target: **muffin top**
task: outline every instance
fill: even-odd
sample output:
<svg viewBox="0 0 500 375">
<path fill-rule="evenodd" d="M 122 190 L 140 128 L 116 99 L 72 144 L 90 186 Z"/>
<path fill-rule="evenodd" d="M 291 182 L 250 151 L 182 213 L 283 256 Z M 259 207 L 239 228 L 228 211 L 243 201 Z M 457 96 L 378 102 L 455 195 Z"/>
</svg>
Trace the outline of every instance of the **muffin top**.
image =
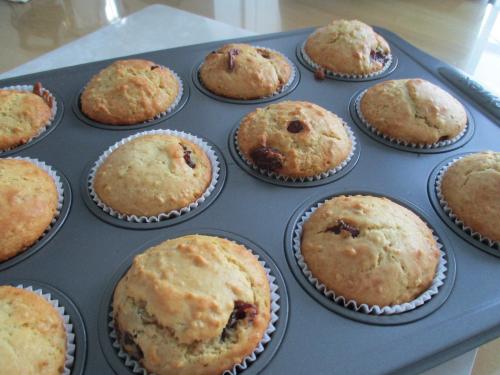
<svg viewBox="0 0 500 375">
<path fill-rule="evenodd" d="M 40 96 L 34 93 L 28 91 L 10 90 L 0 89 L 0 151 L 7 150 L 27 142 L 39 133 L 41 129 L 49 124 L 52 114 L 51 101 L 46 101 Z"/>
<path fill-rule="evenodd" d="M 207 55 L 199 71 L 201 81 L 208 90 L 220 96 L 237 99 L 255 99 L 270 96 L 279 92 L 289 80 L 292 74 L 292 68 L 284 56 L 274 51 L 245 44 L 227 44 Z"/>
<path fill-rule="evenodd" d="M 360 304 L 388 306 L 411 301 L 429 288 L 435 275 L 440 256 L 439 249 L 430 229 L 416 214 L 386 198 L 356 195 L 358 196 L 338 196 L 327 201 L 313 213 L 303 226 L 301 249 L 304 259 L 313 275 L 330 290 L 348 300 L 353 300 Z"/>
<path fill-rule="evenodd" d="M 102 70 L 92 78 L 85 88 L 81 96 L 81 110 L 85 115 L 94 120 L 102 123 L 116 125 L 128 125 L 141 123 L 151 119 L 169 109 L 177 97 L 180 89 L 178 80 L 169 69 L 146 60 L 135 59 L 131 60 L 119 60 Z"/>
<path fill-rule="evenodd" d="M 390 49 L 387 42 L 369 26 L 364 23 L 357 20 L 334 20 L 329 24 L 316 30 L 314 33 L 309 36 L 305 44 L 305 51 L 311 60 L 323 68 L 335 73 L 358 75 L 364 75 L 377 72 L 382 70 L 389 59 L 390 53 Z"/>
<path fill-rule="evenodd" d="M 296 101 L 283 101 L 263 108 L 259 108 L 249 114 L 243 119 L 239 128 L 237 139 L 240 150 L 246 159 L 253 162 L 257 167 L 291 177 L 304 177 L 317 175 L 335 167 L 347 158 L 352 148 L 352 143 L 341 118 L 319 106 L 308 102 Z"/>
<path fill-rule="evenodd" d="M 139 136 L 119 147 L 110 154 L 98 169 L 94 181 L 94 189 L 98 196 L 105 204 L 121 214 L 143 216 L 154 216 L 183 208 L 195 201 L 201 196 L 210 184 L 212 176 L 212 169 L 210 161 L 204 151 L 195 144 L 181 137 L 163 134 Z"/>
<path fill-rule="evenodd" d="M 454 215 L 474 231 L 494 241 L 500 241 L 500 152 L 488 151 L 469 155 L 464 157 L 452 164 L 444 174 L 441 185 L 441 190 L 444 198 Z"/>
<path fill-rule="evenodd" d="M 270 320 L 270 290 L 265 271 L 256 258 L 243 246 L 222 238 L 200 235 L 190 235 L 166 241 L 135 257 L 132 266 L 116 287 L 113 300 L 113 310 L 116 330 L 123 348 L 149 371 L 158 375 L 219 374 L 235 365 L 251 354 L 261 340 Z"/>
<path fill-rule="evenodd" d="M 368 89 L 361 99 L 360 106 L 361 113 L 368 123 L 385 135 L 405 142 L 421 144 L 430 144 L 454 138 L 463 131 L 467 123 L 467 116 L 464 108 L 454 97 L 439 87 L 427 81 L 420 79 L 403 79 L 401 80 L 391 80 L 382 82 Z"/>
<path fill-rule="evenodd" d="M 0 235 L 0 261 L 4 261 L 18 254 L 37 241 L 47 228 L 56 214 L 58 202 L 58 194 L 54 180 L 47 172 L 27 160 L 11 159 L 0 159 L 0 226 L 2 235 Z"/>
<path fill-rule="evenodd" d="M 62 375 L 64 370 L 66 349 L 66 334 L 62 318 L 56 309 L 42 297 L 30 291 L 9 286 L 0 286 L 0 361 L 2 374 L 23 375 Z"/>
</svg>

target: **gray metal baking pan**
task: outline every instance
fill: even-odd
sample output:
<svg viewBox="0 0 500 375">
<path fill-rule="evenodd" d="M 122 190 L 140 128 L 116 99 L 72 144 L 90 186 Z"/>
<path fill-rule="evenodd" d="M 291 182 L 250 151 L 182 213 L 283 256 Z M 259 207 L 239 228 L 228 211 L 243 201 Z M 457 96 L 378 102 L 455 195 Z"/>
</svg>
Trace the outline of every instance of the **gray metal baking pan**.
<svg viewBox="0 0 500 375">
<path fill-rule="evenodd" d="M 459 355 L 500 335 L 500 259 L 485 252 L 450 229 L 433 208 L 427 190 L 429 177 L 436 166 L 449 157 L 466 152 L 489 149 L 499 151 L 500 128 L 494 111 L 485 111 L 479 90 L 469 90 L 470 85 L 454 86 L 439 73 L 449 66 L 422 52 L 387 30 L 377 29 L 389 42 L 399 64 L 389 75 L 370 81 L 353 82 L 330 79 L 316 81 L 312 72 L 301 63 L 296 54 L 297 47 L 313 29 L 295 31 L 234 40 L 272 48 L 284 53 L 299 69 L 297 86 L 280 97 L 264 103 L 241 104 L 217 100 L 199 90 L 192 80 L 193 71 L 206 54 L 224 43 L 220 42 L 178 48 L 136 55 L 167 66 L 178 73 L 189 90 L 185 105 L 174 115 L 148 125 L 148 129 L 175 129 L 189 132 L 207 139 L 217 146 L 227 163 L 227 176 L 220 194 L 200 213 L 173 225 L 148 230 L 132 229 L 103 221 L 87 208 L 82 191 L 82 175 L 87 165 L 116 141 L 142 130 L 128 127 L 115 130 L 91 126 L 71 110 L 80 91 L 90 78 L 113 60 L 103 61 L 3 80 L 0 85 L 27 84 L 38 81 L 57 92 L 65 107 L 61 122 L 45 138 L 14 152 L 10 155 L 35 157 L 53 166 L 67 177 L 73 189 L 73 199 L 68 217 L 51 240 L 33 254 L 0 272 L 0 284 L 26 279 L 52 286 L 68 297 L 82 316 L 86 330 L 87 354 L 83 374 L 111 375 L 117 372 L 108 363 L 99 339 L 99 323 L 102 319 L 101 302 L 123 264 L 151 241 L 196 232 L 202 227 L 225 231 L 249 240 L 270 256 L 283 278 L 289 303 L 288 318 L 280 346 L 270 348 L 274 355 L 263 355 L 243 373 L 250 374 L 352 374 L 417 373 Z M 448 296 L 438 308 L 416 320 L 391 325 L 367 324 L 328 309 L 302 287 L 287 261 L 285 241 L 287 225 L 296 211 L 314 197 L 325 197 L 351 191 L 362 191 L 385 195 L 415 206 L 418 210 L 446 240 L 447 251 L 453 254 L 456 264 L 456 278 Z M 241 167 L 229 149 L 228 137 L 238 120 L 250 111 L 277 100 L 309 100 L 340 115 L 355 133 L 360 152 L 358 161 L 345 175 L 328 183 L 298 189 L 257 178 Z M 390 147 L 368 135 L 357 126 L 350 115 L 349 104 L 354 94 L 382 80 L 420 76 L 435 83 L 454 94 L 465 106 L 476 127 L 469 141 L 457 148 L 438 153 L 409 152 Z M 119 374 L 131 374 L 129 369 L 120 369 Z"/>
</svg>

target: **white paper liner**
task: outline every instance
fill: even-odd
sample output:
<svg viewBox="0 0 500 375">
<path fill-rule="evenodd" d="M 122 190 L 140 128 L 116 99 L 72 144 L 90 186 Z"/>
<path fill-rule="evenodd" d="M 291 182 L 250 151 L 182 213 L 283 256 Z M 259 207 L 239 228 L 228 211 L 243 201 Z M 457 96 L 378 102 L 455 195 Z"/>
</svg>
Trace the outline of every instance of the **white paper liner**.
<svg viewBox="0 0 500 375">
<path fill-rule="evenodd" d="M 112 216 L 129 222 L 146 223 L 159 222 L 163 220 L 173 218 L 189 212 L 197 207 L 208 198 L 215 188 L 219 178 L 220 165 L 216 152 L 204 140 L 200 138 L 185 132 L 173 130 L 158 129 L 156 130 L 140 132 L 125 138 L 117 142 L 105 151 L 99 158 L 91 169 L 87 182 L 90 195 L 93 200 L 103 211 Z M 99 197 L 94 188 L 94 178 L 99 168 L 109 155 L 118 148 L 136 138 L 143 136 L 160 134 L 176 136 L 189 141 L 199 146 L 209 159 L 212 167 L 212 175 L 210 184 L 198 199 L 183 208 L 153 216 L 145 216 L 129 215 L 123 214 L 106 205 Z"/>
<path fill-rule="evenodd" d="M 441 186 L 443 178 L 446 172 L 450 166 L 467 155 L 455 158 L 444 166 L 440 170 L 437 175 L 435 183 L 436 192 L 440 205 L 443 210 L 453 221 L 459 228 L 472 237 L 477 240 L 497 250 L 500 250 L 500 242 L 492 240 L 475 231 L 470 227 L 468 226 L 454 214 L 451 208 L 448 204 L 443 195 Z"/>
<path fill-rule="evenodd" d="M 39 137 L 43 133 L 51 126 L 53 125 L 53 121 L 56 115 L 58 108 L 58 104 L 56 99 L 54 95 L 50 91 L 43 87 L 42 88 L 42 93 L 46 91 L 52 99 L 53 104 L 51 110 L 51 116 L 48 122 L 38 130 L 37 134 L 30 138 L 25 142 L 12 147 L 7 149 L 0 150 L 0 156 L 4 152 L 12 150 L 24 145 L 29 144 L 33 140 Z M 14 85 L 16 86 L 1 87 L 0 89 L 5 90 L 12 90 L 25 91 L 33 93 L 33 85 Z"/>
<path fill-rule="evenodd" d="M 49 175 L 54 181 L 56 188 L 58 196 L 58 201 L 55 215 L 51 222 L 42 235 L 38 239 L 37 241 L 33 243 L 30 247 L 32 247 L 48 233 L 56 222 L 60 215 L 64 200 L 64 191 L 62 183 L 56 171 L 52 167 L 37 159 L 26 157 L 8 157 L 4 159 L 10 159 L 23 160 L 28 161 L 37 166 L 49 174 Z"/>
<path fill-rule="evenodd" d="M 296 67 L 287 56 L 280 52 L 276 50 L 266 47 L 251 45 L 255 48 L 262 49 L 275 53 L 276 53 L 283 57 L 287 62 L 291 68 L 291 73 L 289 78 L 287 82 L 277 91 L 270 95 L 261 97 L 254 99 L 249 99 L 247 100 L 260 100 L 272 97 L 278 95 L 282 93 L 292 84 L 295 79 L 296 75 Z M 203 62 L 198 66 L 197 76 L 198 80 L 203 87 L 207 90 L 214 95 L 219 96 L 222 98 L 233 100 L 237 100 L 246 101 L 247 99 L 242 99 L 235 98 L 222 96 L 217 94 L 213 92 L 204 85 L 202 79 L 201 81 L 200 72 Z"/>
<path fill-rule="evenodd" d="M 165 116 L 173 111 L 177 107 L 179 103 L 182 98 L 184 91 L 184 85 L 182 79 L 178 75 L 178 74 L 171 69 L 165 66 L 157 64 L 162 68 L 168 70 L 174 77 L 177 80 L 179 89 L 178 93 L 176 97 L 170 106 L 164 111 L 159 113 L 150 119 L 148 119 L 145 121 L 132 124 L 107 124 L 103 122 L 100 122 L 89 117 L 81 110 L 81 95 L 88 85 L 85 85 L 81 92 L 80 96 L 78 99 L 80 112 L 86 117 L 90 120 L 94 121 L 100 124 L 107 125 L 119 128 L 121 126 L 131 126 L 145 124 L 156 120 L 160 118 Z"/>
<path fill-rule="evenodd" d="M 330 290 L 314 276 L 309 269 L 301 252 L 301 244 L 303 225 L 315 211 L 325 203 L 328 199 L 326 199 L 307 210 L 301 217 L 293 231 L 293 247 L 294 255 L 301 270 L 311 284 L 324 295 L 336 303 L 344 307 L 349 308 L 362 313 L 378 315 L 392 315 L 401 313 L 412 310 L 428 301 L 439 292 L 439 288 L 444 284 L 444 279 L 446 278 L 447 262 L 445 258 L 446 254 L 442 249 L 443 245 L 439 242 L 439 238 L 433 234 L 439 248 L 440 254 L 440 258 L 437 271 L 431 285 L 427 290 L 412 301 L 397 305 L 387 306 L 360 304 L 353 300 L 347 300 L 345 297 L 336 295 L 334 291 Z"/>
<path fill-rule="evenodd" d="M 259 259 L 259 255 L 253 252 L 252 250 L 245 246 L 258 260 L 264 269 L 270 286 L 271 308 L 270 321 L 262 339 L 252 353 L 244 358 L 241 363 L 234 365 L 232 369 L 224 371 L 221 375 L 235 375 L 246 369 L 253 362 L 257 360 L 257 356 L 265 350 L 264 344 L 265 345 L 272 340 L 271 336 L 276 329 L 274 324 L 279 319 L 277 314 L 280 308 L 279 303 L 280 296 L 278 293 L 278 286 L 275 282 L 276 277 L 272 276 L 271 271 L 266 265 L 265 261 Z M 112 345 L 117 352 L 119 358 L 123 360 L 126 366 L 130 368 L 135 374 L 148 375 L 154 375 L 156 374 L 146 372 L 148 371 L 142 367 L 139 362 L 132 358 L 122 349 L 117 336 L 113 316 L 113 310 L 111 305 L 110 309 L 108 326 L 110 330 L 110 334 L 109 335 L 112 341 Z"/>
<path fill-rule="evenodd" d="M 56 299 L 53 299 L 50 293 L 45 293 L 40 289 L 35 289 L 31 286 L 25 286 L 22 284 L 16 286 L 16 288 L 23 289 L 34 293 L 45 299 L 47 301 L 54 307 L 62 318 L 64 327 L 66 332 L 66 351 L 65 366 L 62 375 L 69 375 L 74 362 L 75 348 L 75 336 L 73 326 L 70 321 L 70 316 L 65 313 L 65 308 L 58 303 L 60 302 Z"/>
<path fill-rule="evenodd" d="M 381 70 L 375 72 L 362 75 L 355 74 L 351 74 L 336 72 L 329 70 L 314 62 L 305 51 L 306 40 L 301 44 L 300 52 L 303 58 L 308 65 L 315 70 L 320 69 L 324 71 L 326 76 L 331 78 L 354 79 L 352 80 L 364 79 L 368 79 L 380 75 L 386 71 L 391 65 L 393 60 L 392 53 L 388 54 L 388 59 Z"/>
<path fill-rule="evenodd" d="M 347 124 L 343 121 L 343 125 L 351 141 L 351 150 L 347 157 L 337 166 L 327 171 L 317 175 L 305 177 L 293 177 L 279 174 L 275 172 L 259 168 L 250 160 L 246 158 L 240 149 L 237 138 L 239 130 L 239 126 L 235 133 L 234 144 L 239 156 L 249 167 L 265 176 L 286 182 L 308 182 L 320 180 L 326 178 L 335 174 L 342 170 L 350 161 L 354 154 L 357 142 L 353 132 Z"/>
<path fill-rule="evenodd" d="M 456 142 L 462 138 L 466 132 L 469 125 L 467 120 L 466 125 L 462 131 L 456 136 L 450 139 L 430 144 L 425 144 L 411 143 L 400 139 L 394 138 L 384 134 L 377 129 L 368 122 L 363 115 L 360 107 L 360 103 L 363 96 L 367 90 L 365 90 L 355 99 L 355 106 L 356 114 L 363 124 L 365 126 L 375 135 L 386 140 L 396 144 L 419 149 L 433 149 L 450 145 Z"/>
</svg>

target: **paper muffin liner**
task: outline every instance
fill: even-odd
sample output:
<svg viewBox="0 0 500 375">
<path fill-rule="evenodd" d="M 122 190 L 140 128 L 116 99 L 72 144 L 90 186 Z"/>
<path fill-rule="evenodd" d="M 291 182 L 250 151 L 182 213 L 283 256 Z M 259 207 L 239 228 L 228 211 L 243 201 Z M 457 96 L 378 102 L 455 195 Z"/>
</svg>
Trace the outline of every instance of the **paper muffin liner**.
<svg viewBox="0 0 500 375">
<path fill-rule="evenodd" d="M 306 40 L 302 44 L 300 48 L 300 52 L 303 58 L 308 65 L 315 70 L 320 69 L 324 71 L 326 76 L 334 79 L 338 78 L 345 79 L 367 79 L 375 77 L 380 75 L 384 73 L 391 65 L 393 60 L 392 53 L 388 54 L 388 59 L 381 70 L 374 72 L 366 74 L 351 74 L 335 72 L 327 69 L 316 63 L 310 58 L 305 49 Z"/>
<path fill-rule="evenodd" d="M 182 98 L 184 91 L 184 84 L 182 80 L 176 72 L 169 68 L 163 65 L 157 64 L 162 68 L 168 70 L 174 77 L 177 80 L 179 89 L 176 97 L 170 106 L 166 110 L 159 113 L 153 117 L 145 121 L 132 124 L 108 124 L 94 120 L 86 115 L 81 109 L 81 95 L 87 87 L 88 83 L 84 86 L 82 90 L 78 99 L 79 108 L 81 113 L 87 118 L 100 124 L 119 127 L 122 126 L 129 126 L 145 124 L 159 119 L 167 115 L 173 111 L 178 105 Z"/>
<path fill-rule="evenodd" d="M 276 330 L 275 323 L 278 319 L 278 312 L 280 308 L 279 302 L 280 296 L 278 293 L 278 286 L 275 282 L 275 277 L 271 274 L 271 270 L 267 266 L 265 261 L 261 260 L 258 254 L 254 253 L 252 250 L 245 246 L 258 260 L 264 269 L 269 283 L 271 302 L 271 311 L 269 324 L 261 340 L 251 354 L 247 356 L 239 363 L 234 365 L 232 369 L 224 371 L 221 375 L 236 375 L 248 368 L 252 362 L 256 361 L 259 354 L 265 350 L 265 345 L 271 341 L 273 332 Z M 110 309 L 108 326 L 110 331 L 109 336 L 112 342 L 112 346 L 117 352 L 119 358 L 123 360 L 124 364 L 131 369 L 134 374 L 149 375 L 154 375 L 153 373 L 149 373 L 142 367 L 140 363 L 131 357 L 121 348 L 115 328 L 112 303 Z"/>
<path fill-rule="evenodd" d="M 36 134 L 30 138 L 25 142 L 9 148 L 7 149 L 0 149 L 0 156 L 4 152 L 12 150 L 23 145 L 28 144 L 33 140 L 37 138 L 45 132 L 49 127 L 53 125 L 53 122 L 57 113 L 58 108 L 58 104 L 56 99 L 54 95 L 50 91 L 43 87 L 42 88 L 42 93 L 47 93 L 52 100 L 53 104 L 51 108 L 51 116 L 48 122 L 38 130 L 37 134 Z M 1 87 L 0 89 L 5 90 L 13 90 L 24 91 L 28 92 L 33 93 L 34 85 L 14 85 L 16 86 Z"/>
<path fill-rule="evenodd" d="M 272 94 L 267 96 L 260 97 L 255 99 L 241 99 L 229 97 L 225 97 L 214 93 L 205 86 L 200 76 L 200 71 L 202 66 L 204 62 L 199 65 L 197 74 L 198 80 L 203 87 L 211 93 L 218 96 L 228 99 L 239 100 L 243 101 L 250 100 L 260 100 L 272 97 L 278 95 L 287 90 L 294 81 L 297 73 L 295 65 L 292 62 L 287 56 L 280 52 L 271 48 L 254 45 L 252 47 L 269 51 L 278 54 L 286 60 L 288 64 L 291 68 L 291 73 L 289 78 L 287 82 L 278 90 Z"/>
<path fill-rule="evenodd" d="M 368 122 L 363 115 L 360 107 L 360 103 L 363 96 L 367 90 L 365 90 L 359 94 L 355 101 L 355 107 L 356 113 L 358 117 L 361 121 L 363 125 L 367 128 L 375 135 L 383 139 L 395 144 L 418 149 L 433 149 L 448 146 L 456 142 L 462 138 L 465 134 L 469 126 L 468 121 L 462 131 L 456 136 L 450 139 L 430 144 L 411 143 L 400 139 L 394 138 L 384 134 L 375 127 Z"/>
<path fill-rule="evenodd" d="M 263 175 L 284 182 L 310 182 L 320 180 L 326 178 L 335 174 L 342 170 L 350 161 L 354 155 L 357 143 L 354 133 L 347 124 L 348 123 L 343 122 L 344 129 L 345 129 L 351 142 L 351 151 L 341 163 L 335 167 L 326 171 L 316 175 L 305 177 L 293 177 L 279 174 L 275 172 L 259 168 L 250 160 L 246 158 L 240 149 L 238 142 L 239 125 L 235 133 L 234 143 L 236 151 L 240 157 L 249 167 Z"/>
<path fill-rule="evenodd" d="M 75 335 L 72 322 L 71 321 L 70 316 L 66 314 L 64 306 L 61 306 L 58 300 L 53 298 L 50 293 L 44 293 L 42 289 L 35 289 L 31 286 L 24 286 L 23 284 L 19 284 L 15 288 L 23 289 L 34 293 L 43 298 L 50 303 L 59 314 L 63 321 L 64 328 L 66 332 L 66 354 L 64 370 L 62 374 L 65 375 L 69 375 L 71 372 L 71 367 L 73 366 L 75 353 Z"/>
<path fill-rule="evenodd" d="M 468 226 L 454 214 L 451 208 L 445 198 L 442 191 L 442 181 L 445 174 L 449 167 L 459 160 L 468 155 L 455 158 L 451 161 L 441 168 L 436 177 L 435 186 L 436 192 L 440 205 L 443 210 L 454 223 L 463 231 L 475 239 L 483 243 L 496 250 L 500 250 L 500 242 L 492 240 L 485 236 L 475 231 L 470 227 Z"/>
<path fill-rule="evenodd" d="M 442 249 L 443 245 L 440 243 L 440 239 L 433 233 L 433 238 L 435 239 L 440 252 L 440 258 L 435 276 L 429 288 L 412 301 L 397 305 L 385 306 L 360 304 L 353 300 L 349 300 L 329 289 L 315 277 L 309 269 L 301 252 L 301 242 L 303 229 L 303 225 L 316 210 L 328 200 L 324 200 L 310 208 L 303 214 L 293 231 L 293 247 L 294 255 L 301 270 L 308 280 L 317 290 L 337 304 L 350 309 L 367 314 L 382 315 L 392 315 L 406 312 L 414 309 L 422 305 L 428 301 L 439 292 L 439 288 L 443 285 L 447 270 L 447 262 L 445 258 L 446 254 Z"/>
<path fill-rule="evenodd" d="M 37 159 L 26 157 L 8 157 L 4 159 L 10 159 L 23 160 L 28 161 L 45 171 L 54 181 L 56 188 L 58 196 L 58 201 L 57 205 L 56 212 L 51 222 L 42 235 L 38 239 L 37 241 L 33 243 L 30 247 L 34 245 L 48 233 L 56 222 L 60 215 L 64 201 L 64 191 L 62 183 L 56 171 L 52 167 Z"/>
<path fill-rule="evenodd" d="M 214 190 L 219 178 L 220 165 L 217 155 L 210 145 L 202 139 L 189 133 L 173 130 L 157 129 L 159 130 L 143 131 L 122 139 L 110 147 L 100 156 L 91 169 L 87 182 L 89 193 L 93 201 L 106 213 L 116 218 L 130 222 L 141 223 L 152 223 L 180 216 L 194 209 L 207 199 Z M 160 134 L 176 136 L 191 142 L 200 147 L 210 160 L 212 171 L 211 182 L 200 197 L 186 206 L 179 209 L 166 212 L 153 216 L 140 216 L 123 214 L 105 204 L 99 197 L 94 188 L 94 182 L 95 176 L 99 168 L 111 153 L 123 145 L 138 137 L 149 135 L 155 135 Z"/>
</svg>

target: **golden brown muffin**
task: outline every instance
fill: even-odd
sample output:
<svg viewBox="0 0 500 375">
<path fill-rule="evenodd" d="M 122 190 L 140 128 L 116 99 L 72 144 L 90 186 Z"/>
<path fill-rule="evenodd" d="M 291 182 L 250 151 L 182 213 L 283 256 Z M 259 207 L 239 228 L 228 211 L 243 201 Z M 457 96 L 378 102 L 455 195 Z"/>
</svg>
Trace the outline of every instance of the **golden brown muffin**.
<svg viewBox="0 0 500 375">
<path fill-rule="evenodd" d="M 105 204 L 121 214 L 141 216 L 154 216 L 183 208 L 196 201 L 204 192 L 210 184 L 212 175 L 212 169 L 210 161 L 204 151 L 195 144 L 177 136 L 162 134 L 140 136 L 126 143 L 115 150 L 111 154 L 98 169 L 94 181 L 94 188 L 97 195 Z"/>
<path fill-rule="evenodd" d="M 383 37 L 374 32 L 372 28 L 364 23 L 357 20 L 334 20 L 329 24 L 316 30 L 314 33 L 309 36 L 305 44 L 305 52 L 314 63 L 327 70 L 335 73 L 357 75 L 364 75 L 378 72 L 382 70 L 390 58 L 390 47 Z"/>
<path fill-rule="evenodd" d="M 260 48 L 245 44 L 228 44 L 209 54 L 202 65 L 199 72 L 201 81 L 206 88 L 217 95 L 237 99 L 255 99 L 270 96 L 279 92 L 288 82 L 292 74 L 292 68 L 286 58 L 279 53 L 264 48 Z"/>
<path fill-rule="evenodd" d="M 166 241 L 148 250 L 134 259 L 132 266 L 116 287 L 113 300 L 113 310 L 116 328 L 122 347 L 146 369 L 158 375 L 204 375 L 221 374 L 225 369 L 230 369 L 252 353 L 262 339 L 270 320 L 270 290 L 265 271 L 256 258 L 243 246 L 222 238 L 200 235 L 190 235 Z"/>
<path fill-rule="evenodd" d="M 420 79 L 403 79 L 382 82 L 368 89 L 361 99 L 360 106 L 361 114 L 370 125 L 385 135 L 408 143 L 425 144 L 429 145 L 438 142 L 452 139 L 460 134 L 465 129 L 467 122 L 467 115 L 462 105 L 451 95 L 439 87 L 427 81 Z"/>
<path fill-rule="evenodd" d="M 487 152 L 477 153 L 466 156 L 452 164 L 444 174 L 441 185 L 441 190 L 443 197 L 455 216 L 474 231 L 494 241 L 500 241 L 500 152 Z"/>
<path fill-rule="evenodd" d="M 385 198 L 358 195 L 356 196 L 339 196 L 329 200 L 316 210 L 304 224 L 301 246 L 301 251 L 308 267 L 314 276 L 329 289 L 349 300 L 353 300 L 360 304 L 387 306 L 411 301 L 429 288 L 435 275 L 440 256 L 439 249 L 431 231 L 419 217 L 409 210 Z"/>
<path fill-rule="evenodd" d="M 7 150 L 27 142 L 38 134 L 42 128 L 49 124 L 52 116 L 51 101 L 46 102 L 42 97 L 34 93 L 28 91 L 10 90 L 4 90 L 0 89 L 0 151 Z"/>
<path fill-rule="evenodd" d="M 94 76 L 84 90 L 81 96 L 81 111 L 90 118 L 101 123 L 116 125 L 124 125 L 137 124 L 152 119 L 169 109 L 177 97 L 180 89 L 178 80 L 168 68 L 158 65 L 151 61 L 136 59 L 132 60 L 118 60 Z"/>
<path fill-rule="evenodd" d="M 66 333 L 62 318 L 57 310 L 46 300 L 33 292 L 9 286 L 0 286 L 0 361 L 2 374 L 17 375 L 59 375 L 63 374 L 65 364 L 66 344 Z"/>
<path fill-rule="evenodd" d="M 313 176 L 329 170 L 341 164 L 348 156 L 352 149 L 352 143 L 341 118 L 317 105 L 308 102 L 294 101 L 283 101 L 263 108 L 259 108 L 249 114 L 243 119 L 238 132 L 237 141 L 241 152 L 247 160 L 251 161 L 258 167 L 262 169 L 275 172 L 281 175 L 293 177 L 302 177 Z"/>
<path fill-rule="evenodd" d="M 56 215 L 58 202 L 58 195 L 55 183 L 52 177 L 42 169 L 29 161 L 14 159 L 0 159 L 0 261 L 4 261 L 25 250 L 39 239 Z"/>
</svg>

